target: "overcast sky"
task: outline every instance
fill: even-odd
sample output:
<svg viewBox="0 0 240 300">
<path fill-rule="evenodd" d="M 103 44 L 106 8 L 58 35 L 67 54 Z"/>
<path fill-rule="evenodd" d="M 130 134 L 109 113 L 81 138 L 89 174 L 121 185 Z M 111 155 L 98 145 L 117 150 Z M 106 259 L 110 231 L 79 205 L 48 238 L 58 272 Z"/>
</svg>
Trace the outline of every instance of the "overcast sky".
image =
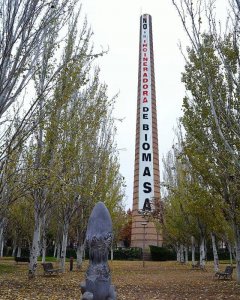
<svg viewBox="0 0 240 300">
<path fill-rule="evenodd" d="M 146 13 L 152 15 L 153 29 L 153 35 L 157 105 L 159 142 L 160 164 L 160 171 L 162 168 L 162 156 L 166 154 L 173 144 L 174 134 L 173 129 L 176 125 L 177 120 L 181 115 L 181 111 L 182 99 L 184 95 L 184 88 L 181 82 L 181 73 L 184 68 L 184 62 L 179 50 L 178 45 L 179 41 L 186 40 L 181 24 L 176 11 L 170 0 L 149 0 L 145 1 L 137 0 L 123 0 L 119 1 L 107 0 L 82 0 L 83 8 L 82 12 L 87 15 L 88 22 L 94 33 L 94 43 L 97 49 L 101 44 L 105 49 L 109 46 L 109 53 L 99 60 L 99 64 L 101 71 L 101 77 L 104 82 L 108 84 L 109 90 L 109 97 L 119 92 L 119 96 L 115 108 L 115 117 L 124 119 L 122 123 L 118 122 L 116 124 L 118 128 L 117 141 L 120 155 L 121 173 L 125 178 L 127 186 L 126 191 L 126 208 L 132 207 L 134 165 L 137 89 L 140 14 Z"/>
</svg>

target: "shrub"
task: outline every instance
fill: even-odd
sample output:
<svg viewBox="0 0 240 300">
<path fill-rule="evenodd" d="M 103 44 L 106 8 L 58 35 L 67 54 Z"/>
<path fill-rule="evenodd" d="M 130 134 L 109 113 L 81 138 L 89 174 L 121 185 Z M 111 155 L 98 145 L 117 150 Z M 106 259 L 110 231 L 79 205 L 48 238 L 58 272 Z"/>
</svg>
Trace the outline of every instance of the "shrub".
<svg viewBox="0 0 240 300">
<path fill-rule="evenodd" d="M 150 245 L 150 250 L 151 256 L 153 261 L 161 261 L 174 260 L 176 259 L 176 255 L 174 251 L 172 249 L 163 247 L 153 246 L 155 245 Z"/>
<path fill-rule="evenodd" d="M 218 256 L 219 260 L 228 260 L 230 259 L 230 255 L 228 250 L 226 249 L 218 249 Z M 209 249 L 208 253 L 207 254 L 207 258 L 208 260 L 212 260 L 214 259 L 213 257 L 213 253 L 212 249 Z"/>
<path fill-rule="evenodd" d="M 76 250 L 72 248 L 67 247 L 66 254 L 66 258 L 68 258 L 72 257 L 76 259 L 77 255 L 76 257 Z"/>
<path fill-rule="evenodd" d="M 118 248 L 114 250 L 113 256 L 114 260 L 138 260 L 142 258 L 142 250 L 141 248 L 133 247 L 131 248 Z"/>
</svg>

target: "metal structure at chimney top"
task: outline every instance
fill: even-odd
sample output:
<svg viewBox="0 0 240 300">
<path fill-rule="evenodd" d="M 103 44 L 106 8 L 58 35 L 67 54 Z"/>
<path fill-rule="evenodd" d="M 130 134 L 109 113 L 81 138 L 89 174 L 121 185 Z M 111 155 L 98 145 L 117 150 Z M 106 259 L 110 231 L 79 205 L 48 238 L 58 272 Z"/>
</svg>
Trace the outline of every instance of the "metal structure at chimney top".
<svg viewBox="0 0 240 300">
<path fill-rule="evenodd" d="M 155 85 L 154 62 L 152 24 L 152 17 L 148 14 L 143 14 L 140 18 L 140 30 L 139 53 L 138 82 L 137 108 L 136 127 L 135 157 L 134 174 L 133 203 L 131 247 L 139 247 L 144 248 L 150 245 L 162 246 L 162 238 L 161 234 L 157 233 L 154 223 L 148 222 L 143 217 L 144 214 L 150 214 L 154 209 L 154 205 L 155 201 L 160 201 L 160 186 L 159 163 L 158 138 L 156 99 Z"/>
</svg>

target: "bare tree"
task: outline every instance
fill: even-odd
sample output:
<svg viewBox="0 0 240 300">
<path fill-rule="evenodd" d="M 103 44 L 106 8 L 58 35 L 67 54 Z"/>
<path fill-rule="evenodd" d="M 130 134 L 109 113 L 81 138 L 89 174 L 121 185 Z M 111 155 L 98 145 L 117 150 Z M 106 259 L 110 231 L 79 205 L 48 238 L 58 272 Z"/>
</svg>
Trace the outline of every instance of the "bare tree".
<svg viewBox="0 0 240 300">
<path fill-rule="evenodd" d="M 46 33 L 47 28 L 58 19 L 66 20 L 66 11 L 68 8 L 68 0 L 54 0 L 49 2 L 38 0 L 1 0 L 0 3 L 0 117 L 16 100 L 22 91 L 34 74 L 38 68 L 37 59 L 44 50 L 43 43 Z"/>
<path fill-rule="evenodd" d="M 232 157 L 236 167 L 240 169 L 239 152 L 236 146 L 236 139 L 240 139 L 239 107 L 237 104 L 239 96 L 239 90 L 240 86 L 239 82 L 240 74 L 239 39 L 240 27 L 237 4 L 239 4 L 239 0 L 232 1 L 231 10 L 228 17 L 230 21 L 225 24 L 226 28 L 224 33 L 222 33 L 222 27 L 224 22 L 221 21 L 218 29 L 214 11 L 215 0 L 198 0 L 194 3 L 190 0 L 181 0 L 179 1 L 171 0 L 176 8 L 185 30 L 189 38 L 193 50 L 199 58 L 199 62 L 201 65 L 201 70 L 204 75 L 205 83 L 207 87 L 208 98 L 212 115 L 219 137 L 224 144 L 226 149 Z M 214 42 L 215 48 L 218 54 L 218 58 L 221 62 L 223 66 L 223 72 L 226 79 L 225 84 L 228 99 L 225 99 L 225 94 L 219 87 L 217 102 L 216 99 L 216 84 L 208 69 L 207 61 L 203 46 L 204 42 L 204 35 L 207 31 Z M 229 39 L 229 46 L 232 55 L 236 56 L 235 62 L 228 58 L 230 54 L 226 50 L 226 39 Z"/>
</svg>

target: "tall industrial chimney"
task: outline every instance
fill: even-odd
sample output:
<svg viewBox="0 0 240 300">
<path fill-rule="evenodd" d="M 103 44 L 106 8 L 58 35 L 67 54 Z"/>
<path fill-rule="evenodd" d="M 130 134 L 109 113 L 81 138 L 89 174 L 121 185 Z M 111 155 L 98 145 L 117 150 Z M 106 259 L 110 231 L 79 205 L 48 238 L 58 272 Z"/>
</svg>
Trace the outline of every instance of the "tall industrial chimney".
<svg viewBox="0 0 240 300">
<path fill-rule="evenodd" d="M 131 247 L 139 247 L 143 248 L 152 245 L 162 245 L 162 239 L 161 234 L 157 233 L 154 223 L 145 221 L 148 219 L 143 217 L 144 214 L 151 214 L 155 208 L 154 201 L 160 201 L 160 186 L 159 163 L 158 140 L 157 117 L 155 85 L 154 64 L 153 41 L 152 30 L 152 17 L 148 14 L 143 14 L 140 18 L 140 31 L 139 54 L 138 81 L 137 111 L 136 126 L 135 161 L 134 176 L 132 233 L 131 238 Z"/>
</svg>

